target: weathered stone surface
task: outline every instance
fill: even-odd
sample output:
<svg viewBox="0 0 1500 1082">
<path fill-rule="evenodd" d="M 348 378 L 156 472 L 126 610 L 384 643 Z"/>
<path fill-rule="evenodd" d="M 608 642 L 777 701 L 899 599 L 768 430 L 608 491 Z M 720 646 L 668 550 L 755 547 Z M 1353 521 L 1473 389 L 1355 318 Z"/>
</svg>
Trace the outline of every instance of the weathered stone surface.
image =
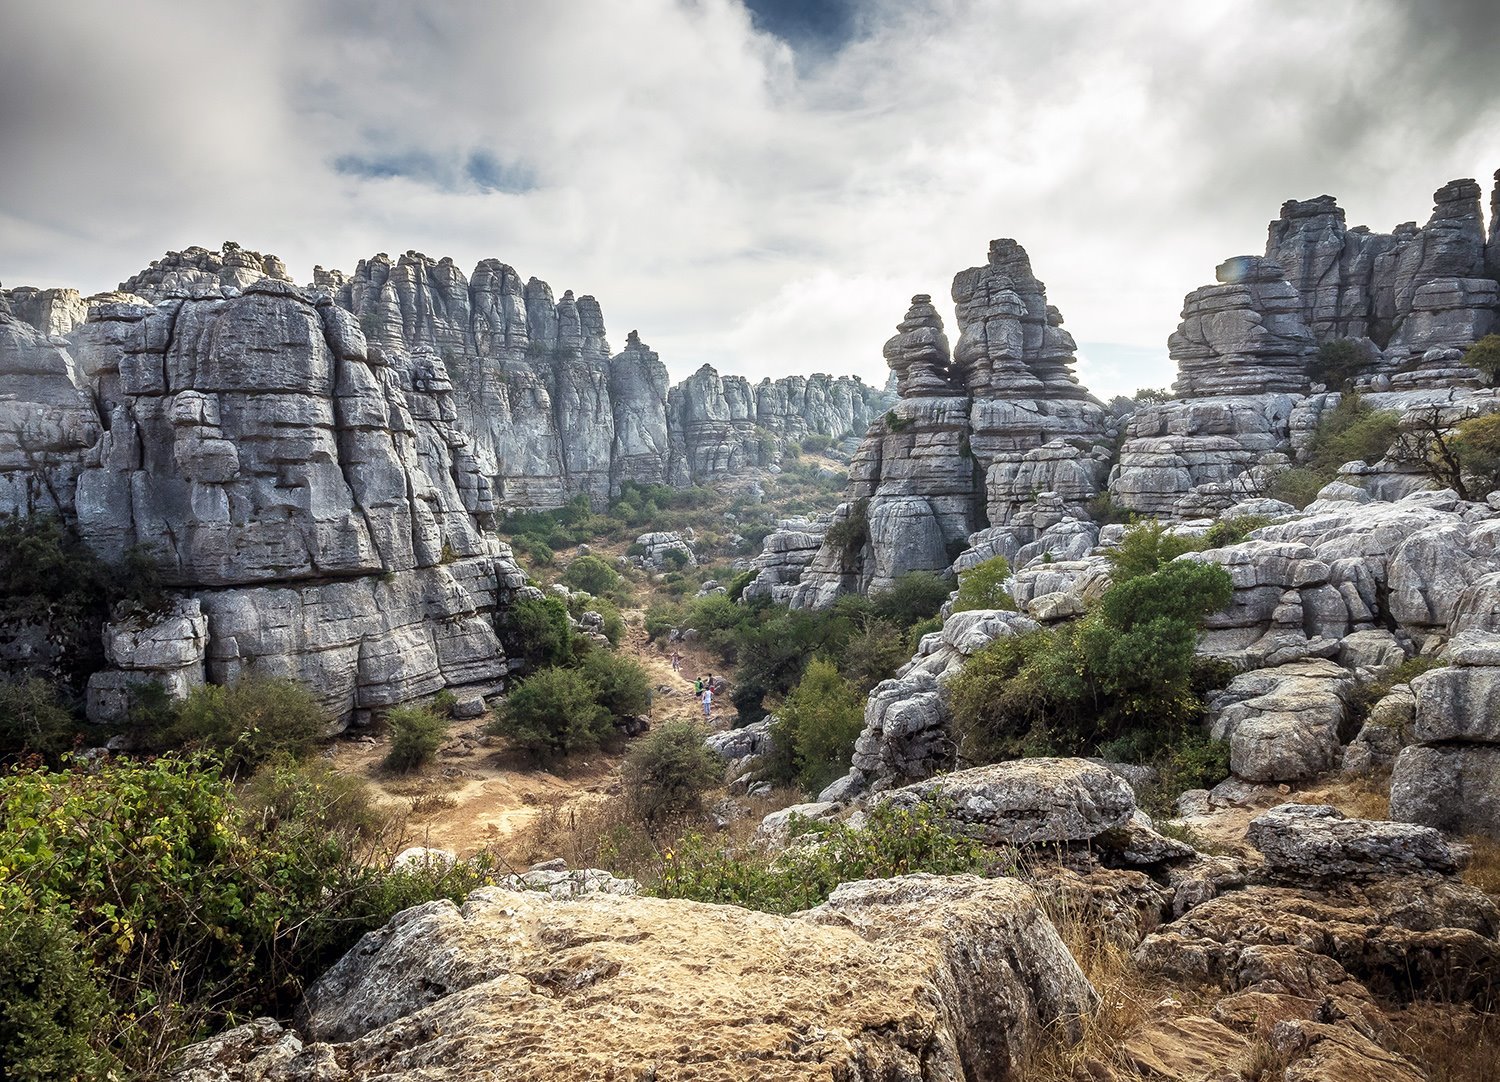
<svg viewBox="0 0 1500 1082">
<path fill-rule="evenodd" d="M 883 681 L 874 688 L 867 701 L 863 728 L 857 740 L 852 760 L 853 768 L 874 781 L 871 788 L 887 788 L 909 779 L 926 777 L 952 762 L 953 748 L 949 728 L 949 715 L 934 677 L 924 672 L 897 679 Z"/>
<path fill-rule="evenodd" d="M 698 562 L 691 544 L 676 532 L 651 532 L 637 536 L 634 543 L 643 549 L 640 559 L 657 570 L 664 570 L 674 567 L 696 567 Z"/>
<path fill-rule="evenodd" d="M 1247 839 L 1265 856 L 1265 870 L 1271 875 L 1296 882 L 1324 878 L 1349 878 L 1399 874 L 1452 874 L 1467 864 L 1468 850 L 1449 845 L 1438 830 L 1404 823 L 1351 819 L 1329 805 L 1284 804 L 1250 822 Z"/>
<path fill-rule="evenodd" d="M 838 1073 L 908 1082 L 940 1077 L 977 1081 L 1014 1077 L 1034 1048 L 1091 1006 L 1094 994 L 1046 918 L 1033 891 L 1015 881 L 911 876 L 840 887 L 826 904 L 795 919 L 683 901 L 592 896 L 570 901 L 491 888 L 473 892 L 462 909 L 444 901 L 407 910 L 364 940 L 310 990 L 300 1015 L 304 1037 L 235 1031 L 188 1050 L 174 1077 L 179 1082 L 221 1082 L 261 1078 L 272 1059 L 295 1077 L 337 1060 L 346 1079 L 461 1079 L 496 1070 L 518 1079 L 567 1079 L 663 1071 L 706 1079 L 815 1079 Z"/>
<path fill-rule="evenodd" d="M 89 394 L 87 381 L 67 349 L 53 343 L 50 336 L 25 322 L 0 312 L 0 418 L 0 513 L 72 513 L 75 487 L 85 451 L 101 436 L 100 418 Z"/>
<path fill-rule="evenodd" d="M 1364 724 L 1344 751 L 1342 769 L 1345 774 L 1364 775 L 1391 768 L 1403 747 L 1411 741 L 1411 732 L 1416 710 L 1416 699 L 1409 685 L 1401 684 L 1394 686 L 1372 709 Z"/>
<path fill-rule="evenodd" d="M 942 815 L 965 830 L 994 844 L 1027 845 L 1046 843 L 1085 842 L 1127 825 L 1136 809 L 1133 794 L 1127 782 L 1105 767 L 1082 759 L 1030 758 L 963 770 L 890 792 L 883 798 L 902 808 L 925 802 L 936 804 Z"/>
<path fill-rule="evenodd" d="M 772 743 L 770 732 L 771 719 L 767 718 L 752 724 L 709 735 L 705 739 L 706 746 L 729 763 L 768 753 Z"/>
<path fill-rule="evenodd" d="M 1479 833 L 1500 838 L 1500 746 L 1479 744 L 1417 745 L 1404 748 L 1396 760 L 1391 781 L 1391 817 L 1396 820 L 1418 823 L 1454 833 Z"/>
<path fill-rule="evenodd" d="M 1335 767 L 1339 761 L 1341 734 L 1346 722 L 1345 699 L 1352 685 L 1350 673 L 1329 661 L 1309 660 L 1242 674 L 1210 698 L 1208 728 L 1211 738 L 1229 741 L 1231 769 L 1236 776 L 1252 782 L 1279 782 L 1306 779 Z"/>
</svg>

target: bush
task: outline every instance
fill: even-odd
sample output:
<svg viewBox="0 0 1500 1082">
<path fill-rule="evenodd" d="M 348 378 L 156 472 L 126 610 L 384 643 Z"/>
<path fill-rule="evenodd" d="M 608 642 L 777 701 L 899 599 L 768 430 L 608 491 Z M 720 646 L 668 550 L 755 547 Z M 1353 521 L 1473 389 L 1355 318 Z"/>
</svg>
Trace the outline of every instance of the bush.
<svg viewBox="0 0 1500 1082">
<path fill-rule="evenodd" d="M 1310 368 L 1310 374 L 1313 381 L 1325 385 L 1328 389 L 1336 391 L 1345 390 L 1368 366 L 1368 359 L 1363 349 L 1354 341 L 1347 339 L 1339 339 L 1321 344 Z"/>
<path fill-rule="evenodd" d="M 816 657 L 809 664 L 802 678 L 777 711 L 770 730 L 776 752 L 772 770 L 781 780 L 794 780 L 805 792 L 816 793 L 847 771 L 852 753 L 863 724 L 865 699 L 858 689 L 841 677 L 833 664 Z"/>
<path fill-rule="evenodd" d="M 1283 472 L 1273 485 L 1272 496 L 1304 508 L 1323 487 L 1335 479 L 1341 465 L 1351 461 L 1375 462 L 1384 457 L 1395 443 L 1399 432 L 1400 416 L 1393 411 L 1376 411 L 1367 406 L 1357 394 L 1344 394 L 1334 409 L 1325 412 L 1304 454 L 1305 462 L 1297 468 Z"/>
<path fill-rule="evenodd" d="M 868 622 L 864 629 L 851 636 L 845 645 L 839 665 L 839 671 L 862 695 L 866 695 L 881 681 L 894 675 L 895 671 L 909 659 L 913 651 L 902 631 L 889 621 L 876 619 Z"/>
<path fill-rule="evenodd" d="M 1215 523 L 1202 537 L 1204 549 L 1210 549 L 1230 546 L 1244 541 L 1252 531 L 1272 523 L 1271 517 L 1261 515 L 1241 515 L 1223 519 Z"/>
<path fill-rule="evenodd" d="M 568 661 L 572 652 L 572 635 L 566 604 L 558 597 L 551 596 L 538 599 L 525 599 L 512 606 L 508 615 L 508 634 L 506 645 L 509 653 L 524 660 L 529 667 L 535 669 L 562 664 Z"/>
<path fill-rule="evenodd" d="M 114 1065 L 111 1057 L 96 1046 L 108 1013 L 107 999 L 77 934 L 55 913 L 24 909 L 6 913 L 0 924 L 0 1075 L 16 1082 L 49 1082 L 53 1080 L 105 1078 Z"/>
<path fill-rule="evenodd" d="M 1017 605 L 1006 589 L 1006 583 L 1011 575 L 1010 566 L 1003 556 L 996 556 L 960 573 L 958 595 L 951 608 L 952 613 L 980 609 L 994 609 L 1015 610 Z"/>
<path fill-rule="evenodd" d="M 724 763 L 704 742 L 706 731 L 693 722 L 676 720 L 663 723 L 634 744 L 624 766 L 624 788 L 636 809 L 649 820 L 697 809 L 703 793 L 723 781 Z"/>
<path fill-rule="evenodd" d="M 41 629 L 39 636 L 27 636 L 45 643 L 40 650 L 0 651 L 10 670 L 19 675 L 36 675 L 63 680 L 80 691 L 89 674 L 103 665 L 101 630 L 113 600 L 119 597 L 119 576 L 101 562 L 59 518 L 50 515 L 22 516 L 0 515 L 0 628 L 17 629 L 30 625 Z"/>
<path fill-rule="evenodd" d="M 33 754 L 55 764 L 61 755 L 72 746 L 79 730 L 75 717 L 60 703 L 57 685 L 44 679 L 34 677 L 15 681 L 0 678 L 0 763 L 17 760 Z"/>
<path fill-rule="evenodd" d="M 832 524 L 825 535 L 825 543 L 839 550 L 844 556 L 846 563 L 855 560 L 869 541 L 868 499 L 860 499 L 850 505 L 844 518 Z"/>
<path fill-rule="evenodd" d="M 658 601 L 651 604 L 646 611 L 644 619 L 644 628 L 650 640 L 654 642 L 661 640 L 673 630 L 685 626 L 686 610 L 682 604 Z"/>
<path fill-rule="evenodd" d="M 1465 364 L 1479 371 L 1493 388 L 1500 379 L 1500 334 L 1489 334 L 1482 338 L 1467 350 L 1463 359 Z"/>
<path fill-rule="evenodd" d="M 784 914 L 804 910 L 825 902 L 838 883 L 924 872 L 943 875 L 985 872 L 988 858 L 979 843 L 945 829 L 939 809 L 927 803 L 908 810 L 878 803 L 869 813 L 865 827 L 857 831 L 843 824 L 811 824 L 821 833 L 816 844 L 793 847 L 772 857 L 760 849 L 715 845 L 694 834 L 666 854 L 662 880 L 656 892 L 659 896 L 741 906 L 766 912 Z"/>
<path fill-rule="evenodd" d="M 1196 721 L 1202 708 L 1194 650 L 1200 617 L 1225 606 L 1232 595 L 1232 582 L 1222 567 L 1197 561 L 1180 561 L 1112 585 L 1094 611 L 1073 625 L 995 640 L 968 660 L 949 686 L 957 758 L 967 764 L 1051 751 L 1077 755 L 1128 735 L 1151 743 Z"/>
<path fill-rule="evenodd" d="M 388 769 L 397 772 L 409 772 L 432 762 L 446 735 L 447 723 L 443 718 L 427 709 L 409 706 L 395 709 L 387 713 L 386 720 L 390 735 L 390 748 L 382 764 Z"/>
<path fill-rule="evenodd" d="M 584 555 L 573 560 L 564 571 L 562 580 L 569 588 L 597 596 L 609 595 L 624 583 L 620 574 L 604 560 L 595 555 Z"/>
<path fill-rule="evenodd" d="M 77 938 L 71 941 L 48 927 L 32 927 L 16 955 L 47 960 L 48 984 L 32 993 L 32 1033 L 48 1032 L 47 1017 L 74 1019 L 64 1025 L 98 1052 L 113 1051 L 130 1077 L 159 1077 L 165 1056 L 190 1039 L 251 1017 L 289 1014 L 309 980 L 401 908 L 440 897 L 461 898 L 491 874 L 485 865 L 463 864 L 450 872 L 391 874 L 379 870 L 387 860 L 333 824 L 353 821 L 315 795 L 301 770 L 283 765 L 281 778 L 251 789 L 273 798 L 241 807 L 212 759 L 162 757 L 146 763 L 120 759 L 58 771 L 37 770 L 0 775 L 0 939 L 0 954 L 21 923 L 15 914 L 46 914 Z M 87 1059 L 75 1043 L 70 1052 L 81 1074 L 60 1067 L 52 1077 L 101 1077 L 82 1068 Z M 90 978 L 102 986 L 110 1012 L 95 1023 Z M 26 966 L 0 959 L 0 981 L 27 981 Z M 0 1042 L 15 1035 L 5 1027 L 16 1013 L 8 1007 L 0 1023 Z M 64 952 L 95 975 L 62 961 Z"/>
<path fill-rule="evenodd" d="M 921 621 L 936 615 L 950 593 L 950 583 L 938 574 L 928 571 L 914 571 L 898 577 L 889 589 L 875 595 L 871 598 L 875 613 L 902 628 L 909 628 Z"/>
<path fill-rule="evenodd" d="M 251 772 L 255 767 L 275 757 L 302 758 L 321 740 L 330 720 L 305 686 L 289 680 L 248 677 L 231 686 L 207 685 L 194 689 L 175 710 L 175 718 L 157 739 L 165 738 L 169 746 L 182 746 L 195 751 L 212 751 L 220 753 L 230 777 Z"/>
<path fill-rule="evenodd" d="M 613 716 L 622 718 L 644 714 L 650 709 L 651 695 L 648 675 L 641 665 L 629 657 L 604 650 L 595 650 L 584 658 L 579 670 L 583 676 L 595 689 L 595 701 Z"/>
<path fill-rule="evenodd" d="M 582 672 L 554 667 L 538 671 L 509 693 L 489 728 L 490 732 L 507 737 L 519 747 L 545 761 L 579 751 L 595 749 L 612 731 L 610 712 L 596 701 L 597 687 Z"/>
<path fill-rule="evenodd" d="M 1500 485 L 1500 413 L 1466 419 L 1458 424 L 1449 443 L 1461 464 L 1462 471 L 1474 481 L 1477 490 L 1490 491 Z M 1489 336 L 1499 340 L 1500 336 Z"/>
<path fill-rule="evenodd" d="M 1134 522 L 1125 532 L 1119 544 L 1107 552 L 1113 583 L 1120 584 L 1140 576 L 1152 574 L 1182 554 L 1203 549 L 1206 543 L 1200 538 L 1173 533 L 1157 519 Z"/>
<path fill-rule="evenodd" d="M 819 434 L 812 434 L 803 438 L 801 442 L 801 450 L 811 453 L 819 453 L 826 452 L 834 442 L 831 436 Z"/>
<path fill-rule="evenodd" d="M 388 823 L 376 805 L 370 788 L 360 778 L 340 772 L 324 759 L 302 761 L 280 760 L 265 764 L 235 795 L 235 801 L 249 823 L 262 833 L 295 823 L 300 829 L 340 839 L 346 844 L 378 838 Z"/>
</svg>

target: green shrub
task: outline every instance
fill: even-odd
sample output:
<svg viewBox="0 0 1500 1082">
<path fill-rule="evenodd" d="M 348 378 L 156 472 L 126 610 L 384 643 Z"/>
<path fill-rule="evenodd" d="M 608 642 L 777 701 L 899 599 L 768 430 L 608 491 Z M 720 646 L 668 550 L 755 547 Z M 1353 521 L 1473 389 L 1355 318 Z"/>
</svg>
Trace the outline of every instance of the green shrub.
<svg viewBox="0 0 1500 1082">
<path fill-rule="evenodd" d="M 1333 479 L 1332 475 L 1305 467 L 1294 467 L 1277 474 L 1271 488 L 1271 496 L 1299 508 L 1304 508 L 1318 498 L 1318 493 Z"/>
<path fill-rule="evenodd" d="M 644 628 L 650 640 L 656 642 L 667 636 L 673 630 L 685 626 L 686 610 L 681 604 L 666 602 L 653 602 L 646 611 L 644 619 Z"/>
<path fill-rule="evenodd" d="M 44 643 L 40 650 L 0 651 L 8 669 L 18 675 L 34 675 L 62 680 L 80 691 L 89 674 L 103 665 L 101 629 L 113 601 L 120 597 L 119 575 L 98 559 L 58 517 L 49 515 L 23 516 L 0 515 L 0 625 L 6 628 L 37 627 L 41 633 L 28 637 Z"/>
<path fill-rule="evenodd" d="M 1325 385 L 1328 389 L 1338 391 L 1345 390 L 1368 366 L 1368 357 L 1356 342 L 1348 339 L 1338 339 L 1320 345 L 1310 368 L 1310 374 L 1313 381 Z"/>
<path fill-rule="evenodd" d="M 75 718 L 60 701 L 57 684 L 37 677 L 11 681 L 0 677 L 0 763 L 17 760 L 28 755 L 38 755 L 48 762 L 56 763 L 60 756 L 71 747 L 80 730 Z"/>
<path fill-rule="evenodd" d="M 809 664 L 800 681 L 778 709 L 770 731 L 776 751 L 770 768 L 781 780 L 794 781 L 806 792 L 816 793 L 847 771 L 855 743 L 863 724 L 865 699 L 858 689 L 841 677 L 833 664 L 816 657 Z"/>
<path fill-rule="evenodd" d="M 941 630 L 943 621 L 940 616 L 934 615 L 911 626 L 907 633 L 908 654 L 915 654 L 925 636 Z"/>
<path fill-rule="evenodd" d="M 595 748 L 612 732 L 611 713 L 597 701 L 597 686 L 581 672 L 553 667 L 537 671 L 507 695 L 489 728 L 490 732 L 509 738 L 513 743 L 544 761 Z"/>
<path fill-rule="evenodd" d="M 903 628 L 908 628 L 937 614 L 950 593 L 950 583 L 941 576 L 931 571 L 913 571 L 898 577 L 889 589 L 871 596 L 875 613 Z"/>
<path fill-rule="evenodd" d="M 826 452 L 832 445 L 834 441 L 830 436 L 819 434 L 812 434 L 803 438 L 801 442 L 801 449 L 810 453 L 819 453 Z"/>
<path fill-rule="evenodd" d="M 913 425 L 913 420 L 897 414 L 894 410 L 890 410 L 884 416 L 885 423 L 889 431 L 895 433 L 905 431 Z"/>
<path fill-rule="evenodd" d="M 615 717 L 630 717 L 644 714 L 650 709 L 651 695 L 648 675 L 643 667 L 630 657 L 604 650 L 596 650 L 584 658 L 579 670 L 595 689 L 595 701 Z"/>
<path fill-rule="evenodd" d="M 573 636 L 569 622 L 566 604 L 559 597 L 549 596 L 539 599 L 525 599 L 512 606 L 507 615 L 508 632 L 506 642 L 508 653 L 521 658 L 533 669 L 565 663 L 571 657 Z"/>
<path fill-rule="evenodd" d="M 164 1057 L 191 1039 L 251 1017 L 288 1014 L 310 980 L 400 908 L 439 897 L 461 898 L 493 872 L 487 865 L 464 863 L 450 872 L 385 873 L 385 857 L 360 840 L 357 816 L 334 810 L 296 777 L 311 777 L 283 763 L 283 777 L 255 790 L 259 795 L 242 808 L 213 759 L 163 757 L 147 762 L 118 759 L 59 771 L 35 770 L 0 775 L 0 913 L 0 950 L 47 960 L 46 988 L 27 1024 L 34 1034 L 48 1032 L 47 1018 L 67 1018 L 64 1036 L 85 1035 L 94 1051 L 116 1053 L 129 1077 L 161 1077 Z M 72 943 L 43 926 L 20 948 L 4 938 L 20 928 L 19 913 L 46 914 L 78 938 Z M 90 967 L 113 1012 L 91 1025 L 94 1009 L 85 969 L 70 970 L 63 953 Z M 0 983 L 30 980 L 23 965 L 0 959 Z M 9 1007 L 0 1021 L 0 1043 L 16 1038 Z M 52 1077 L 100 1077 L 79 1066 L 77 1075 L 61 1067 Z M 76 1046 L 67 1052 L 81 1065 L 85 1056 Z"/>
<path fill-rule="evenodd" d="M 1435 655 L 1418 655 L 1405 660 L 1388 672 L 1369 682 L 1356 685 L 1345 704 L 1350 727 L 1362 726 L 1377 703 L 1382 699 L 1398 684 L 1408 683 L 1423 673 L 1449 664 L 1446 660 Z"/>
<path fill-rule="evenodd" d="M 1363 402 L 1359 394 L 1344 394 L 1334 409 L 1326 411 L 1304 453 L 1304 463 L 1279 475 L 1272 487 L 1272 496 L 1302 508 L 1315 499 L 1318 491 L 1336 478 L 1339 468 L 1349 461 L 1377 462 L 1390 451 L 1399 434 L 1400 417 L 1395 411 L 1375 411 Z"/>
<path fill-rule="evenodd" d="M 958 595 L 951 608 L 952 612 L 982 609 L 1001 609 L 1014 611 L 1017 605 L 1006 589 L 1006 583 L 1011 575 L 1010 567 L 1004 556 L 995 556 L 960 573 Z"/>
<path fill-rule="evenodd" d="M 939 810 L 929 803 L 902 810 L 887 803 L 874 806 L 863 829 L 855 830 L 843 825 L 808 824 L 820 832 L 817 844 L 793 847 L 773 856 L 755 848 L 715 844 L 693 834 L 666 854 L 662 880 L 656 891 L 659 896 L 735 905 L 772 913 L 793 913 L 823 903 L 839 883 L 925 872 L 942 875 L 985 872 L 990 859 L 980 844 L 946 829 Z"/>
<path fill-rule="evenodd" d="M 727 586 L 727 598 L 732 602 L 738 602 L 743 596 L 745 588 L 756 578 L 757 573 L 753 570 L 747 570 L 735 576 Z"/>
<path fill-rule="evenodd" d="M 6 912 L 0 923 L 0 1076 L 15 1082 L 53 1082 L 57 1080 L 105 1078 L 115 1065 L 108 1054 L 97 1045 L 110 1012 L 106 995 L 78 936 L 57 913 L 22 909 Z"/>
<path fill-rule="evenodd" d="M 832 524 L 825 535 L 825 543 L 837 549 L 843 553 L 846 562 L 854 561 L 869 541 L 868 499 L 860 499 L 851 504 L 844 518 Z"/>
<path fill-rule="evenodd" d="M 863 695 L 867 695 L 876 684 L 892 676 L 910 657 L 913 651 L 902 631 L 889 621 L 876 619 L 868 622 L 864 628 L 851 636 L 844 647 L 838 668 L 840 673 Z"/>
<path fill-rule="evenodd" d="M 694 722 L 675 720 L 660 725 L 634 744 L 624 764 L 624 789 L 637 810 L 649 820 L 698 809 L 703 793 L 720 783 L 724 776 L 724 762 L 703 743 L 707 732 Z"/>
<path fill-rule="evenodd" d="M 340 839 L 347 843 L 376 839 L 389 824 L 376 805 L 371 788 L 358 777 L 342 773 L 325 760 L 316 758 L 304 761 L 280 760 L 265 764 L 234 795 L 236 805 L 257 831 L 264 833 L 285 825 L 296 824 L 300 829 Z"/>
<path fill-rule="evenodd" d="M 175 718 L 164 734 L 167 746 L 183 746 L 191 750 L 219 752 L 231 777 L 249 772 L 259 765 L 278 756 L 300 758 L 308 754 L 323 737 L 330 720 L 305 686 L 292 681 L 248 676 L 231 686 L 207 685 L 193 689 L 175 711 Z"/>
<path fill-rule="evenodd" d="M 1142 729 L 1154 739 L 1181 731 L 1202 712 L 1194 650 L 1200 618 L 1228 604 L 1233 584 L 1222 567 L 1198 561 L 1179 561 L 1112 585 L 1093 612 L 1071 625 L 996 640 L 970 658 L 949 685 L 957 759 L 969 764 L 1049 751 L 1078 754 L 1128 735 L 1140 740 Z"/>
<path fill-rule="evenodd" d="M 1202 550 L 1205 546 L 1204 539 L 1174 533 L 1162 522 L 1155 520 L 1136 521 L 1126 530 L 1119 544 L 1107 552 L 1113 583 L 1120 584 L 1139 576 L 1152 574 L 1184 553 Z"/>
<path fill-rule="evenodd" d="M 1225 547 L 1243 542 L 1252 531 L 1272 523 L 1271 517 L 1261 515 L 1241 515 L 1222 519 L 1214 524 L 1203 536 L 1203 548 L 1208 549 Z"/>
<path fill-rule="evenodd" d="M 1500 378 L 1500 334 L 1489 334 L 1482 338 L 1467 350 L 1462 360 L 1465 364 L 1479 371 L 1486 379 L 1490 386 L 1496 386 Z"/>
<path fill-rule="evenodd" d="M 443 688 L 434 697 L 430 708 L 441 717 L 450 718 L 457 703 L 457 697 L 453 691 L 447 688 Z"/>
<path fill-rule="evenodd" d="M 689 564 L 689 554 L 682 549 L 673 547 L 665 550 L 661 556 L 668 568 L 680 571 Z"/>
<path fill-rule="evenodd" d="M 432 762 L 446 735 L 447 724 L 444 719 L 432 711 L 420 707 L 408 706 L 391 710 L 385 717 L 390 736 L 390 746 L 383 763 L 387 769 L 398 772 L 410 772 Z"/>
<path fill-rule="evenodd" d="M 571 589 L 597 596 L 610 595 L 624 583 L 620 574 L 604 560 L 595 555 L 585 555 L 573 559 L 564 572 L 561 580 Z"/>
</svg>

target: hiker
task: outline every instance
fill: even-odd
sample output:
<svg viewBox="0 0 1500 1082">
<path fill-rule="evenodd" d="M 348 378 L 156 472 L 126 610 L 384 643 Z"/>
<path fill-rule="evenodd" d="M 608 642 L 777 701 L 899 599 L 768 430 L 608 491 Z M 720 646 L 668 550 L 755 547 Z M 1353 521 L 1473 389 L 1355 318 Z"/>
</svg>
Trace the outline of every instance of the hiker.
<svg viewBox="0 0 1500 1082">
<path fill-rule="evenodd" d="M 698 677 L 695 681 L 694 685 L 695 689 L 695 694 L 701 694 L 704 690 L 702 677 Z"/>
<path fill-rule="evenodd" d="M 674 650 L 671 656 L 671 661 L 672 671 L 676 673 L 680 672 L 681 662 L 681 657 L 680 653 Z"/>
<path fill-rule="evenodd" d="M 702 706 L 705 719 L 711 718 L 714 694 L 711 686 L 702 690 Z"/>
</svg>

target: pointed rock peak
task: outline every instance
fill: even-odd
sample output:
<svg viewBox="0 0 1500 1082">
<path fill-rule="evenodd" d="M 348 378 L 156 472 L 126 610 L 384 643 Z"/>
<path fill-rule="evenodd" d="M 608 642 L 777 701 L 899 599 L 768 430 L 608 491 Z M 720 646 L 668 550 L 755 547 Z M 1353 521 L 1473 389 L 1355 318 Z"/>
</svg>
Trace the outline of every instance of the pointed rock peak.
<svg viewBox="0 0 1500 1082">
<path fill-rule="evenodd" d="M 648 351 L 649 347 L 644 344 L 641 340 L 638 331 L 634 329 L 628 332 L 626 346 L 626 351 Z"/>
<path fill-rule="evenodd" d="M 1327 216 L 1332 216 L 1342 223 L 1346 220 L 1345 212 L 1338 204 L 1335 196 L 1324 194 L 1308 200 L 1290 199 L 1283 203 L 1280 212 L 1280 220 L 1284 222 Z"/>
<path fill-rule="evenodd" d="M 883 349 L 884 357 L 897 379 L 897 390 L 900 397 L 947 396 L 962 394 L 962 389 L 952 379 L 949 371 L 950 357 L 949 343 L 943 332 L 942 320 L 927 293 L 913 296 L 910 308 L 897 327 L 898 333 L 887 341 Z"/>
</svg>

